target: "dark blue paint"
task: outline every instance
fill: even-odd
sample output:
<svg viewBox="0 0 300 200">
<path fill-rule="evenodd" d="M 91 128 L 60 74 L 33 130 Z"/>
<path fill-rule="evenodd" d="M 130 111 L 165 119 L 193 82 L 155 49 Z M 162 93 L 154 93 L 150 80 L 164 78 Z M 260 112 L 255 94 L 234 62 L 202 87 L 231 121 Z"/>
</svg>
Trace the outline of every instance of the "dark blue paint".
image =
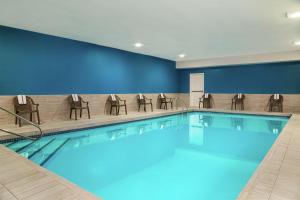
<svg viewBox="0 0 300 200">
<path fill-rule="evenodd" d="M 129 52 L 112 48 L 66 39 L 32 32 L 0 26 L 0 95 L 12 95 L 20 93 L 29 94 L 57 94 L 80 93 L 136 93 L 140 92 L 147 93 L 172 92 L 178 92 L 178 72 L 175 68 L 175 62 L 168 60 Z"/>
<path fill-rule="evenodd" d="M 205 73 L 205 91 L 211 93 L 235 93 L 239 92 L 246 93 L 251 93 L 266 94 L 271 93 L 294 94 L 300 93 L 300 62 L 284 62 L 280 63 L 260 64 L 224 67 L 208 68 L 186 69 L 180 70 L 180 92 L 189 92 L 189 73 L 198 73 L 202 72 Z"/>
</svg>

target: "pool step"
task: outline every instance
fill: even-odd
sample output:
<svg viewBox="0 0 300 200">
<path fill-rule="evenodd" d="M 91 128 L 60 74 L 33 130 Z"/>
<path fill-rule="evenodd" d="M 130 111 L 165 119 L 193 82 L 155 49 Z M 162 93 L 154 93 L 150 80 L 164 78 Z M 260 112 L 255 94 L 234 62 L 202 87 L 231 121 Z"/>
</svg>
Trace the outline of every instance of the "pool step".
<svg viewBox="0 0 300 200">
<path fill-rule="evenodd" d="M 7 147 L 13 143 L 15 142 L 7 142 L 9 143 L 5 143 L 1 144 Z"/>
<path fill-rule="evenodd" d="M 21 141 L 16 141 L 11 143 L 6 146 L 7 147 L 14 151 L 16 151 L 21 148 L 27 145 L 33 141 L 27 140 L 19 140 Z"/>
<path fill-rule="evenodd" d="M 31 141 L 33 142 L 30 142 L 27 144 L 15 150 L 17 153 L 21 152 L 22 150 L 32 145 L 35 141 Z"/>
<path fill-rule="evenodd" d="M 30 159 L 35 155 L 39 153 L 41 151 L 46 147 L 52 143 L 55 139 L 53 139 L 47 142 L 47 143 L 43 145 L 38 149 L 28 156 L 29 160 Z"/>
<path fill-rule="evenodd" d="M 30 159 L 37 164 L 41 165 L 42 166 L 50 160 L 65 144 L 70 141 L 70 138 L 66 138 L 68 139 L 58 140 L 58 139 L 53 142 L 52 143 L 48 145 L 33 156 Z"/>
<path fill-rule="evenodd" d="M 89 136 L 84 135 L 82 136 L 75 137 L 61 138 L 45 137 L 35 141 L 27 140 L 23 140 L 12 142 L 6 144 L 4 145 L 18 153 L 22 156 L 29 159 L 38 164 L 42 166 L 48 162 L 59 150 L 69 142 L 71 141 L 75 141 Z M 72 145 L 72 143 L 69 144 Z"/>
<path fill-rule="evenodd" d="M 22 146 L 18 148 L 22 148 L 17 152 L 21 155 L 26 158 L 28 158 L 32 156 L 34 154 L 36 154 L 36 152 L 41 150 L 46 145 L 53 140 L 55 139 L 52 139 L 51 141 L 50 137 L 49 139 L 37 140 L 33 142 L 30 141 L 29 140 L 27 144 Z M 30 145 L 26 145 L 29 143 L 31 143 Z M 24 148 L 22 147 L 27 146 Z M 15 152 L 17 150 L 16 148 Z"/>
</svg>

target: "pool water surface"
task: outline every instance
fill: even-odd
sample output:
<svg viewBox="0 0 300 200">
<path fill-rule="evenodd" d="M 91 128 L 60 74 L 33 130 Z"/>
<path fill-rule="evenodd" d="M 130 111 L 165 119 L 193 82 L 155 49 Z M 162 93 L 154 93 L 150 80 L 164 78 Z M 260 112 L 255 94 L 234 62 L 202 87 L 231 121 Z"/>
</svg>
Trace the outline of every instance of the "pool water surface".
<svg viewBox="0 0 300 200">
<path fill-rule="evenodd" d="M 108 126 L 65 133 L 57 135 L 47 136 L 35 142 L 24 140 L 4 144 L 23 156 L 65 178 L 105 200 L 119 200 L 123 199 L 142 200 L 234 200 L 246 184 L 278 136 L 288 120 L 286 117 L 280 117 L 200 112 L 187 113 Z"/>
</svg>

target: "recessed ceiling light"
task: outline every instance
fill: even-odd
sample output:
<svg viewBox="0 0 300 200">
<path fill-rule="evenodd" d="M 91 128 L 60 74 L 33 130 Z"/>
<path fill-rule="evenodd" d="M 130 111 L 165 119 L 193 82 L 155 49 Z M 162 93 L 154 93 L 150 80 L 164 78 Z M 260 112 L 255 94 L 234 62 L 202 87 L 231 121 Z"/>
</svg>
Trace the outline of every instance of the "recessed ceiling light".
<svg viewBox="0 0 300 200">
<path fill-rule="evenodd" d="M 178 54 L 179 58 L 183 58 L 187 55 L 183 54 L 179 54 L 179 56 Z"/>
<path fill-rule="evenodd" d="M 300 11 L 297 12 L 289 13 L 286 14 L 287 18 L 292 18 L 290 19 L 296 18 L 300 18 Z"/>
<path fill-rule="evenodd" d="M 295 41 L 292 43 L 296 46 L 300 46 L 300 40 L 299 41 Z"/>
<path fill-rule="evenodd" d="M 138 42 L 133 45 L 137 48 L 139 48 L 143 46 L 143 45 L 144 44 Z"/>
</svg>

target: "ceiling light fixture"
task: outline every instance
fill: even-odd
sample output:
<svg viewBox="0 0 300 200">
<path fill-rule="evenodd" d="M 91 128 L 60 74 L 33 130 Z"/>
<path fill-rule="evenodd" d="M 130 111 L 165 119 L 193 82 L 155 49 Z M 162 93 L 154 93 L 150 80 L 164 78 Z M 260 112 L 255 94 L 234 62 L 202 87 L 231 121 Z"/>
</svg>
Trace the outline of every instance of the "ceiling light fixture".
<svg viewBox="0 0 300 200">
<path fill-rule="evenodd" d="M 296 46 L 300 46 L 300 40 L 299 41 L 295 41 L 292 43 Z"/>
<path fill-rule="evenodd" d="M 296 18 L 300 18 L 300 11 L 297 12 L 289 13 L 286 14 L 287 19 L 288 18 L 289 18 L 293 19 Z"/>
<path fill-rule="evenodd" d="M 187 55 L 183 54 L 179 54 L 179 56 L 178 54 L 179 58 L 183 58 Z"/>
<path fill-rule="evenodd" d="M 145 46 L 141 43 L 138 42 L 133 45 L 137 48 L 141 48 L 139 47 Z"/>
</svg>

